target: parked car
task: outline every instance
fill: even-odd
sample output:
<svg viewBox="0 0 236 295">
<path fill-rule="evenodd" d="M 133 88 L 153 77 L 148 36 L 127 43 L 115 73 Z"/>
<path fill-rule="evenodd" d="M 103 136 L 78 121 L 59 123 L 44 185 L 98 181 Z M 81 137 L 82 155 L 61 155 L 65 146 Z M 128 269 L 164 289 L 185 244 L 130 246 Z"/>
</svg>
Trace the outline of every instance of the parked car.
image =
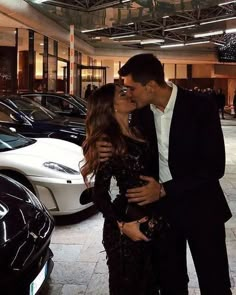
<svg viewBox="0 0 236 295">
<path fill-rule="evenodd" d="M 27 137 L 44 137 L 57 138 L 65 140 L 81 145 L 85 138 L 85 124 L 84 119 L 78 118 L 68 118 L 59 116 L 40 105 L 32 100 L 25 97 L 15 96 L 5 96 L 0 98 L 0 124 L 9 128 L 12 128 L 19 133 Z"/>
<path fill-rule="evenodd" d="M 60 115 L 75 117 L 85 118 L 87 113 L 87 102 L 83 99 L 77 96 L 68 94 L 52 93 L 24 93 L 20 95 L 22 96 L 20 97 L 26 97 L 31 99 L 37 102 L 48 109 Z"/>
<path fill-rule="evenodd" d="M 5 128 L 0 128 L 0 173 L 9 176 L 24 185 L 37 196 L 40 201 L 50 210 L 53 215 L 62 215 L 74 213 L 90 207 L 93 203 L 83 204 L 80 201 L 80 196 L 86 188 L 82 176 L 79 171 L 79 165 L 83 157 L 82 147 L 63 140 L 46 138 L 30 139 L 10 131 Z"/>
<path fill-rule="evenodd" d="M 36 294 L 47 280 L 53 268 L 52 253 L 49 247 L 51 237 L 54 227 L 54 223 L 53 219 L 45 207 L 40 202 L 34 194 L 21 184 L 4 175 L 0 175 L 0 257 L 0 293 L 4 295 L 15 295 Z"/>
</svg>

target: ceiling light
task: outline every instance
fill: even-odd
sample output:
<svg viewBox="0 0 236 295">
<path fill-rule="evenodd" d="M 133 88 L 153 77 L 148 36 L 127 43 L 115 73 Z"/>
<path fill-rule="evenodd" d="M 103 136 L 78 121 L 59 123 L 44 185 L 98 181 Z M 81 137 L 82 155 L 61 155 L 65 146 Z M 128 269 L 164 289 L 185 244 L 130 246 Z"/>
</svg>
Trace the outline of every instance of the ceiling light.
<svg viewBox="0 0 236 295">
<path fill-rule="evenodd" d="M 191 45 L 205 44 L 210 43 L 210 41 L 201 41 L 197 42 L 193 42 L 185 43 L 186 46 Z"/>
<path fill-rule="evenodd" d="M 193 24 L 194 25 L 190 25 L 184 26 L 176 27 L 164 29 L 164 31 L 171 31 L 175 30 L 188 28 L 197 26 Z"/>
<path fill-rule="evenodd" d="M 111 37 L 108 39 L 119 39 L 133 37 L 137 35 L 133 34 L 129 34 L 131 35 L 127 35 L 117 36 Z"/>
<path fill-rule="evenodd" d="M 233 3 L 236 3 L 236 1 L 230 1 L 226 2 L 218 4 L 218 6 L 221 6 Z"/>
<path fill-rule="evenodd" d="M 130 2 L 132 0 L 121 0 L 121 4 L 122 3 Z"/>
<path fill-rule="evenodd" d="M 236 32 L 236 28 L 232 28 L 231 29 L 227 29 L 226 28 L 225 33 L 235 33 Z"/>
<path fill-rule="evenodd" d="M 138 39 L 134 39 L 136 40 L 114 40 L 114 42 L 125 43 L 139 43 L 142 41 Z"/>
<path fill-rule="evenodd" d="M 210 21 L 202 22 L 199 24 L 202 25 L 209 24 L 218 22 L 225 21 L 229 20 L 234 19 L 236 18 L 236 16 L 232 17 L 226 18 L 215 20 Z"/>
<path fill-rule="evenodd" d="M 205 33 L 196 34 L 195 33 L 194 38 L 204 37 L 208 36 L 217 35 L 223 34 L 223 30 L 220 30 L 218 31 L 209 32 Z"/>
<path fill-rule="evenodd" d="M 169 18 L 169 16 L 167 15 L 165 16 L 161 17 L 163 18 Z"/>
<path fill-rule="evenodd" d="M 175 44 L 163 45 L 159 47 L 161 48 L 166 48 L 175 47 L 179 47 L 184 46 L 184 43 L 177 43 L 179 44 Z"/>
<path fill-rule="evenodd" d="M 92 29 L 82 30 L 81 33 L 85 33 L 90 32 L 102 30 L 107 28 L 103 27 L 100 27 L 102 28 L 98 28 Z"/>
<path fill-rule="evenodd" d="M 152 44 L 166 41 L 163 39 L 144 39 L 146 40 L 142 40 L 140 43 L 141 45 L 148 44 Z"/>
<path fill-rule="evenodd" d="M 214 44 L 220 46 L 224 46 L 226 44 L 215 42 L 213 42 Z"/>
</svg>

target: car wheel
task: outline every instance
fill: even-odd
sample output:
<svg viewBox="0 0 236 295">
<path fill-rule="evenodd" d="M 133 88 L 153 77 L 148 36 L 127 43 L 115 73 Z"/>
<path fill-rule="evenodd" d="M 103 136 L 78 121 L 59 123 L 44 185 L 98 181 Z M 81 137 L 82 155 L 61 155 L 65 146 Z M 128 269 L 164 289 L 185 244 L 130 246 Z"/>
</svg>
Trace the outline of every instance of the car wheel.
<svg viewBox="0 0 236 295">
<path fill-rule="evenodd" d="M 14 171 L 4 170 L 0 170 L 0 174 L 1 173 L 17 181 L 22 184 L 26 187 L 33 193 L 35 194 L 35 191 L 32 185 L 27 178 L 23 175 L 19 173 Z"/>
</svg>

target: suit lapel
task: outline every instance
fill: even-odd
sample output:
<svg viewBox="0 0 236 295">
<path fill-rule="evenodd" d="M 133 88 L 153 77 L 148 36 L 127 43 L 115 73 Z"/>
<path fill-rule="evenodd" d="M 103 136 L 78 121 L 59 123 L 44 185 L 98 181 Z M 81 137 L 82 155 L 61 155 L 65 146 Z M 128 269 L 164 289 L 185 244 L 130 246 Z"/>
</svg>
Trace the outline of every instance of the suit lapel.
<svg viewBox="0 0 236 295">
<path fill-rule="evenodd" d="M 178 87 L 177 95 L 175 104 L 172 117 L 170 128 L 169 139 L 169 154 L 168 158 L 170 164 L 175 155 L 175 152 L 181 144 L 181 140 L 182 132 L 187 128 L 186 123 L 187 125 L 186 118 L 186 114 L 187 110 L 186 109 L 184 91 L 180 88 Z"/>
</svg>

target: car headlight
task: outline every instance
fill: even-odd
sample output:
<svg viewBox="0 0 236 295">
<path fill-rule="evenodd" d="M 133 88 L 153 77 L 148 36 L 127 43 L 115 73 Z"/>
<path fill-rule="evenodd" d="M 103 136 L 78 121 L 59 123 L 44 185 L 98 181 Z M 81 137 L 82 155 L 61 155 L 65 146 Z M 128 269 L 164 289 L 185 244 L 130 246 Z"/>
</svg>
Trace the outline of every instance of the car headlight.
<svg viewBox="0 0 236 295">
<path fill-rule="evenodd" d="M 61 164 L 60 164 L 53 162 L 45 162 L 43 165 L 48 168 L 51 169 L 64 173 L 71 174 L 80 174 L 80 172 L 68 167 Z"/>
</svg>

